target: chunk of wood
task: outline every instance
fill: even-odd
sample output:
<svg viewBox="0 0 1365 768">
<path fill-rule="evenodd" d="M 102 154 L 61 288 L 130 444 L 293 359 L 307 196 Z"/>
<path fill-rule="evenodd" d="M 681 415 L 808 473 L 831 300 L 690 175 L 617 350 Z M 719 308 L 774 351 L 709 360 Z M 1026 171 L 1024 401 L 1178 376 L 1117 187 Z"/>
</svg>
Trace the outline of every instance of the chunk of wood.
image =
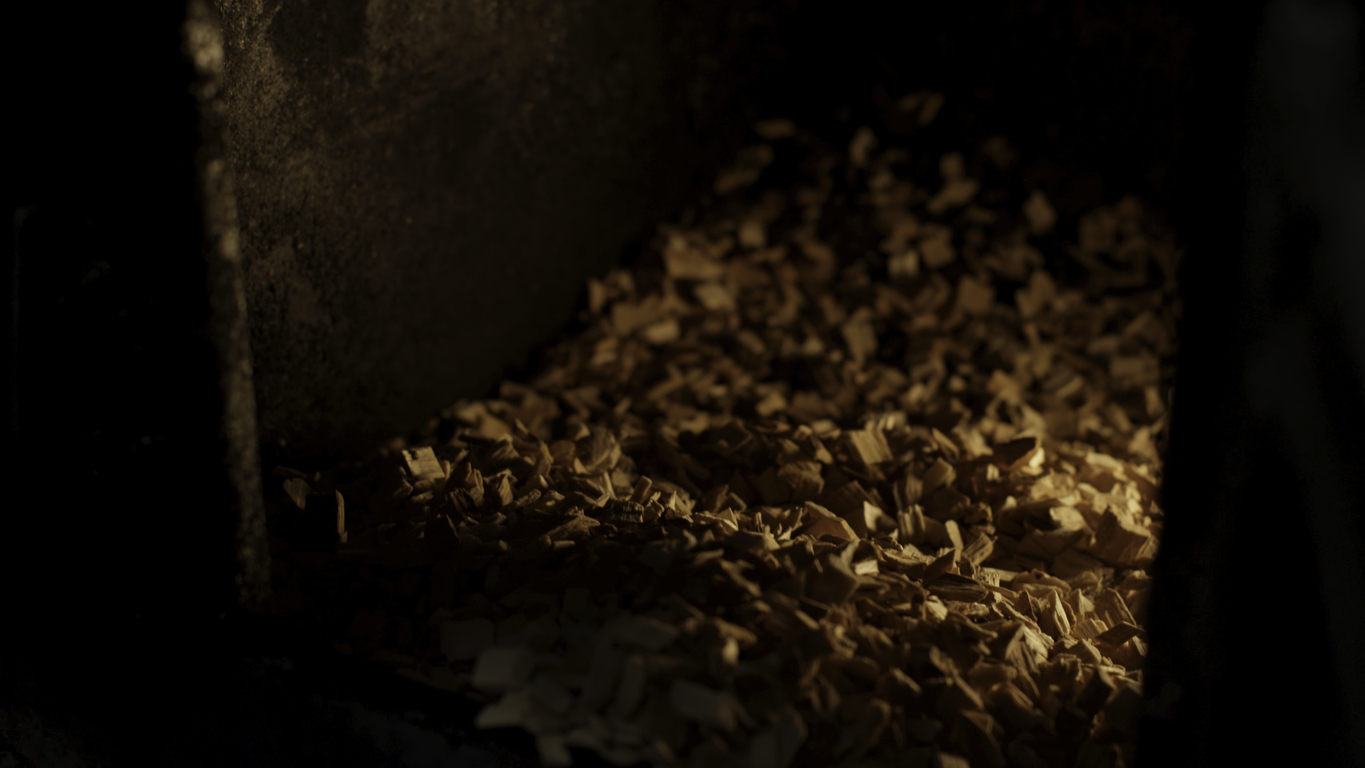
<svg viewBox="0 0 1365 768">
<path fill-rule="evenodd" d="M 871 153 L 877 145 L 877 140 L 874 132 L 869 126 L 862 126 L 855 133 L 850 142 L 848 153 L 850 163 L 855 167 L 862 168 L 868 165 Z"/>
<path fill-rule="evenodd" d="M 1106 567 L 1102 562 L 1074 548 L 1062 550 L 1053 560 L 1050 573 L 1071 583 L 1070 580 L 1084 573 L 1091 573 L 1101 576 Z"/>
<path fill-rule="evenodd" d="M 853 430 L 842 433 L 841 437 L 851 457 L 864 466 L 870 466 L 884 462 L 891 461 L 893 457 L 883 432 L 879 430 Z"/>
<path fill-rule="evenodd" d="M 595 711 L 608 702 L 615 691 L 624 659 L 620 650 L 608 638 L 599 636 L 593 644 L 588 667 L 579 700 L 579 706 L 586 711 Z"/>
<path fill-rule="evenodd" d="M 484 618 L 477 618 L 468 620 L 442 622 L 439 626 L 441 650 L 450 661 L 459 661 L 474 659 L 493 644 L 495 628 L 491 620 Z"/>
<path fill-rule="evenodd" d="M 944 573 L 925 583 L 925 587 L 932 593 L 944 599 L 967 603 L 976 603 L 985 599 L 989 592 L 984 585 L 972 578 L 958 574 Z"/>
<path fill-rule="evenodd" d="M 536 703 L 552 712 L 559 714 L 567 714 L 572 706 L 574 699 L 573 695 L 551 676 L 546 674 L 539 674 L 527 687 L 527 691 Z"/>
<path fill-rule="evenodd" d="M 1094 637 L 1095 641 L 1116 646 L 1120 646 L 1134 637 L 1143 637 L 1146 633 L 1139 627 L 1129 622 L 1121 622 Z"/>
<path fill-rule="evenodd" d="M 807 582 L 808 593 L 811 599 L 828 604 L 839 604 L 847 601 L 859 587 L 860 580 L 849 565 L 840 558 L 830 555 L 821 562 L 822 569 L 814 573 L 808 573 Z"/>
<path fill-rule="evenodd" d="M 864 501 L 863 505 L 861 522 L 868 535 L 874 535 L 880 530 L 890 530 L 896 527 L 895 523 L 883 512 L 881 508 L 869 501 Z"/>
<path fill-rule="evenodd" d="M 980 528 L 975 528 L 961 547 L 962 556 L 967 558 L 974 566 L 979 566 L 994 554 L 995 548 L 993 537 Z"/>
<path fill-rule="evenodd" d="M 835 515 L 827 509 L 811 502 L 807 502 L 805 506 L 807 523 L 797 531 L 817 539 L 830 536 L 841 541 L 857 540 L 858 535 L 847 521 Z"/>
<path fill-rule="evenodd" d="M 543 534 L 553 541 L 582 541 L 591 535 L 592 530 L 601 524 L 597 519 L 583 515 L 574 515 L 564 522 Z"/>
<path fill-rule="evenodd" d="M 1054 226 L 1057 214 L 1041 190 L 1034 190 L 1025 201 L 1023 209 L 1030 233 L 1036 236 L 1048 233 Z"/>
<path fill-rule="evenodd" d="M 959 721 L 959 740 L 973 764 L 997 768 L 1004 768 L 1006 764 L 1005 755 L 998 737 L 1004 737 L 1004 730 L 992 716 L 982 711 L 967 710 L 962 712 Z"/>
<path fill-rule="evenodd" d="M 609 713 L 615 719 L 624 720 L 634 713 L 643 700 L 647 683 L 648 671 L 643 657 L 635 654 L 627 658 L 622 666 L 618 681 L 617 688 Z"/>
<path fill-rule="evenodd" d="M 401 456 L 405 473 L 409 481 L 415 488 L 430 484 L 445 477 L 445 472 L 431 447 L 419 447 L 418 448 L 406 449 L 401 452 Z"/>
<path fill-rule="evenodd" d="M 849 357 L 857 364 L 861 365 L 876 354 L 878 347 L 878 341 L 876 333 L 871 323 L 871 314 L 867 311 L 856 312 L 845 322 L 840 327 L 841 335 L 849 352 Z"/>
<path fill-rule="evenodd" d="M 572 765 L 572 755 L 569 750 L 565 735 L 555 733 L 542 733 L 536 735 L 536 742 L 537 752 L 542 764 L 548 768 L 567 768 Z"/>
<path fill-rule="evenodd" d="M 1076 706 L 1092 718 L 1115 691 L 1117 687 L 1106 670 L 1102 668 L 1096 668 L 1089 680 L 1076 697 Z"/>
<path fill-rule="evenodd" d="M 734 164 L 719 174 L 712 189 L 718 195 L 726 195 L 752 185 L 759 179 L 763 171 L 773 160 L 773 150 L 766 143 L 741 148 Z"/>
<path fill-rule="evenodd" d="M 807 738 L 807 728 L 800 714 L 789 707 L 783 709 L 774 723 L 761 730 L 750 742 L 746 755 L 747 763 L 750 768 L 788 768 Z"/>
<path fill-rule="evenodd" d="M 980 696 L 973 687 L 960 677 L 953 675 L 949 680 L 946 688 L 940 693 L 934 710 L 941 720 L 950 721 L 962 712 L 970 710 L 984 710 L 984 702 Z"/>
<path fill-rule="evenodd" d="M 1095 603 L 1097 613 L 1108 622 L 1113 625 L 1124 623 L 1139 625 L 1123 597 L 1117 590 L 1106 588 L 1097 595 Z"/>
<path fill-rule="evenodd" d="M 508 691 L 519 687 L 527 683 L 534 668 L 535 661 L 531 650 L 521 647 L 506 648 L 490 647 L 480 653 L 474 666 L 472 684 L 477 688 L 487 691 Z"/>
<path fill-rule="evenodd" d="M 512 691 L 503 696 L 499 700 L 484 707 L 475 718 L 475 728 L 484 729 L 512 727 L 522 725 L 531 713 L 534 705 L 527 691 Z"/>
<path fill-rule="evenodd" d="M 1132 684 L 1124 683 L 1119 686 L 1117 691 L 1103 707 L 1105 727 L 1120 736 L 1132 737 L 1136 735 L 1141 716 L 1146 704 L 1138 687 Z"/>
<path fill-rule="evenodd" d="M 921 263 L 926 267 L 936 270 L 944 268 L 956 260 L 957 254 L 952 242 L 951 235 L 946 231 L 941 231 L 921 241 L 918 248 Z"/>
<path fill-rule="evenodd" d="M 508 475 L 499 475 L 484 488 L 484 508 L 494 510 L 499 510 L 511 504 L 514 498 L 513 488 Z"/>
<path fill-rule="evenodd" d="M 311 489 L 305 479 L 295 477 L 284 480 L 283 485 L 285 491 L 288 497 L 297 509 L 301 510 L 305 509 L 307 496 L 311 493 Z"/>
<path fill-rule="evenodd" d="M 969 315 L 979 315 L 987 313 L 995 302 L 995 289 L 988 284 L 969 274 L 961 277 L 957 286 L 956 305 L 960 310 Z"/>
<path fill-rule="evenodd" d="M 888 273 L 892 280 L 903 282 L 914 280 L 920 273 L 920 254 L 911 248 L 892 255 L 887 260 Z"/>
<path fill-rule="evenodd" d="M 1132 566 L 1137 556 L 1150 539 L 1149 532 L 1120 517 L 1111 510 L 1106 510 L 1095 533 L 1094 541 L 1089 549 L 1089 553 L 1111 565 L 1120 566 Z"/>
<path fill-rule="evenodd" d="M 620 459 L 621 453 L 619 443 L 609 429 L 602 427 L 593 427 L 587 436 L 577 442 L 577 457 L 582 462 L 583 474 L 593 475 L 612 469 Z"/>
<path fill-rule="evenodd" d="M 610 621 L 604 628 L 604 632 L 617 644 L 628 647 L 635 647 L 654 652 L 658 652 L 673 642 L 678 634 L 678 630 L 673 626 L 657 619 L 644 616 L 621 616 Z"/>
<path fill-rule="evenodd" d="M 737 728 L 742 718 L 747 719 L 741 704 L 733 695 L 712 689 L 689 680 L 675 679 L 669 690 L 669 702 L 675 712 L 684 718 L 728 732 L 733 731 Z"/>
<path fill-rule="evenodd" d="M 996 447 L 991 458 L 1004 472 L 1012 472 L 1019 469 L 1028 464 L 1041 448 L 1037 437 L 1029 436 L 1009 441 Z"/>
<path fill-rule="evenodd" d="M 1034 611 L 1037 616 L 1040 628 L 1055 638 L 1063 638 L 1070 634 L 1070 623 L 1058 591 L 1048 590 L 1042 598 L 1029 598 L 1037 601 L 1034 605 Z"/>
<path fill-rule="evenodd" d="M 855 758 L 866 753 L 878 742 L 891 719 L 891 708 L 887 702 L 877 699 L 870 699 L 865 706 L 860 707 L 861 711 L 853 720 L 844 727 L 839 738 L 834 745 L 834 754 Z"/>
<path fill-rule="evenodd" d="M 936 460 L 925 473 L 922 479 L 922 494 L 927 495 L 942 486 L 950 485 L 956 480 L 956 471 L 952 465 L 941 458 Z"/>
<path fill-rule="evenodd" d="M 977 179 L 963 178 L 947 180 L 940 189 L 930 200 L 926 206 L 926 210 L 935 215 L 941 215 L 952 209 L 961 207 L 972 200 L 980 189 L 980 183 Z"/>
<path fill-rule="evenodd" d="M 789 489 L 792 501 L 797 502 L 804 502 L 819 497 L 824 489 L 824 481 L 820 471 L 820 466 L 817 462 L 809 461 L 792 461 L 784 464 L 776 470 L 776 478 L 780 481 Z"/>
<path fill-rule="evenodd" d="M 765 140 L 772 141 L 788 138 L 796 135 L 797 129 L 795 125 L 789 118 L 778 118 L 761 120 L 754 124 L 754 131 Z"/>
<path fill-rule="evenodd" d="M 735 296 L 724 284 L 717 282 L 706 282 L 696 285 L 693 289 L 693 294 L 699 303 L 708 310 L 715 312 L 735 310 Z"/>
</svg>

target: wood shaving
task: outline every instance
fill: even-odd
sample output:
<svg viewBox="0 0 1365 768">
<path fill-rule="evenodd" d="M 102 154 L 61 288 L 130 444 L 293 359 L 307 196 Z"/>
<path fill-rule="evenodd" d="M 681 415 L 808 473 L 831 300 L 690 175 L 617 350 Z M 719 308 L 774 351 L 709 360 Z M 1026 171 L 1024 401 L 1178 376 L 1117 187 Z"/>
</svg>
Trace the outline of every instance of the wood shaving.
<svg viewBox="0 0 1365 768">
<path fill-rule="evenodd" d="M 1130 764 L 1139 716 L 1149 575 L 1164 517 L 1157 504 L 1174 338 L 1173 239 L 1132 199 L 1085 214 L 1066 253 L 1040 252 L 1058 216 L 1041 191 L 1013 201 L 981 187 L 958 152 L 939 159 L 936 178 L 901 177 L 915 147 L 881 147 L 872 128 L 862 128 L 842 155 L 813 155 L 794 189 L 753 190 L 775 157 L 768 143 L 746 147 L 716 182 L 713 210 L 688 227 L 664 227 L 655 246 L 660 268 L 618 269 L 590 283 L 582 333 L 546 352 L 544 367 L 528 383 L 504 382 L 495 397 L 458 403 L 394 450 L 312 475 L 281 469 L 272 525 L 278 614 L 311 617 L 336 630 L 338 650 L 386 662 L 410 679 L 487 703 L 476 725 L 529 730 L 544 765 L 571 765 L 573 748 L 593 750 L 616 765 L 1003 766 Z M 897 102 L 927 125 L 944 101 L 925 91 Z M 1081 284 L 1066 284 L 1042 267 L 1070 257 L 1089 268 Z M 802 134 L 780 117 L 755 127 L 766 143 Z M 871 223 L 865 248 L 840 235 L 851 219 Z M 852 195 L 833 192 L 847 169 Z"/>
</svg>

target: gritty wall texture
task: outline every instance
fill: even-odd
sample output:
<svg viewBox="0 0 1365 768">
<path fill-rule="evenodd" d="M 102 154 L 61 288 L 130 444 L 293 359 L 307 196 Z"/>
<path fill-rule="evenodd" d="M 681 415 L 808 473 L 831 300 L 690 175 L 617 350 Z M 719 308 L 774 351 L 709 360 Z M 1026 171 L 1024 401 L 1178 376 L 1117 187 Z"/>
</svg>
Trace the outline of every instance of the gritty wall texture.
<svg viewBox="0 0 1365 768">
<path fill-rule="evenodd" d="M 625 245 L 690 195 L 707 125 L 707 106 L 726 97 L 706 84 L 706 69 L 719 73 L 727 45 L 725 35 L 674 35 L 678 23 L 717 29 L 762 21 L 742 3 L 669 16 L 657 3 L 628 0 L 317 0 L 302 4 L 220 0 L 225 39 L 231 144 L 240 210 L 242 252 L 250 309 L 262 440 L 304 451 L 370 445 L 407 430 L 457 398 L 481 395 L 571 314 L 585 278 L 617 263 Z"/>
</svg>

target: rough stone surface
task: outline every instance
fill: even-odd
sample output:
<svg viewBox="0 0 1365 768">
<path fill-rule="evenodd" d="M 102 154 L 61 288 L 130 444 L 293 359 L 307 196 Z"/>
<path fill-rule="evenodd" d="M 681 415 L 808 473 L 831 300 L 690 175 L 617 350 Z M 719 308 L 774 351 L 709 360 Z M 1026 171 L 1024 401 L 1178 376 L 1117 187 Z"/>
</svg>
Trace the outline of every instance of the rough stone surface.
<svg viewBox="0 0 1365 768">
<path fill-rule="evenodd" d="M 715 93 L 679 82 L 703 48 L 722 46 L 693 35 L 680 52 L 669 48 L 674 23 L 657 4 L 617 0 L 504 2 L 456 1 L 286 4 L 271 9 L 247 2 L 220 2 L 225 32 L 232 138 L 263 439 L 314 446 L 373 441 L 410 427 L 455 395 L 480 393 L 570 315 L 584 276 L 610 267 L 646 223 L 683 200 L 701 152 L 692 100 L 714 100 Z M 743 2 L 733 10 L 703 9 L 695 21 L 710 24 L 743 11 Z"/>
</svg>

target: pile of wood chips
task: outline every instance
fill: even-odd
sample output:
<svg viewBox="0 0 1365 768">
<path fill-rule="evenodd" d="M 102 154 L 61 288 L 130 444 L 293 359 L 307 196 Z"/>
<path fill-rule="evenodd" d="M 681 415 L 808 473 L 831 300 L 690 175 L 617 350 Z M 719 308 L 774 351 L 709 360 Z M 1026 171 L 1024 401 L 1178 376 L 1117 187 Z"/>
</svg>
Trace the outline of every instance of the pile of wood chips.
<svg viewBox="0 0 1365 768">
<path fill-rule="evenodd" d="M 942 157 L 928 180 L 905 172 L 911 154 L 861 129 L 845 152 L 828 151 L 785 119 L 756 125 L 758 138 L 716 182 L 716 197 L 698 223 L 662 229 L 653 258 L 590 283 L 587 330 L 555 348 L 530 383 L 504 382 L 496 399 L 457 403 L 419 440 L 396 443 L 388 454 L 310 475 L 279 468 L 283 491 L 272 521 L 278 614 L 339 616 L 340 649 L 394 665 L 400 675 L 487 703 L 476 724 L 533 732 L 545 766 L 570 765 L 572 747 L 594 751 L 617 765 L 753 766 L 1130 766 L 1142 699 L 1143 621 L 1163 514 L 1155 502 L 1174 340 L 1174 241 L 1133 198 L 1085 214 L 1064 253 L 1046 253 L 1057 217 L 1044 195 L 988 194 L 957 153 Z M 874 254 L 844 252 L 822 234 L 855 214 L 875 228 Z M 801 178 L 792 189 L 760 189 L 777 151 L 798 157 Z M 1084 265 L 1082 284 L 1063 286 L 1043 267 L 1052 258 Z M 1008 148 L 994 139 L 980 157 L 1008 157 Z"/>
</svg>

